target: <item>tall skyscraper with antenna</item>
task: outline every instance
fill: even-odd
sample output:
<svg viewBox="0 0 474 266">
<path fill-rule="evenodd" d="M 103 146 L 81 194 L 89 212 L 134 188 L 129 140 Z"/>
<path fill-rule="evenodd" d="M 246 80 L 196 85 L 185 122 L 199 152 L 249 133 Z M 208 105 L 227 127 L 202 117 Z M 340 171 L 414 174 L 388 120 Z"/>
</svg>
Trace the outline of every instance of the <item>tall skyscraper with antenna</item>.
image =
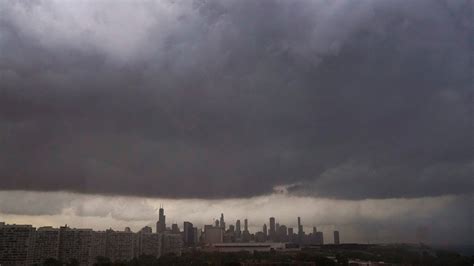
<svg viewBox="0 0 474 266">
<path fill-rule="evenodd" d="M 303 239 L 304 234 L 303 229 L 303 225 L 301 223 L 301 219 L 302 218 L 298 217 L 298 242 L 301 243 Z"/>
<path fill-rule="evenodd" d="M 163 205 L 160 205 L 159 214 L 159 219 L 157 223 L 156 224 L 156 231 L 157 233 L 161 233 L 165 231 L 166 231 L 166 220 L 165 222 L 166 216 L 165 217 L 164 212 Z"/>
</svg>

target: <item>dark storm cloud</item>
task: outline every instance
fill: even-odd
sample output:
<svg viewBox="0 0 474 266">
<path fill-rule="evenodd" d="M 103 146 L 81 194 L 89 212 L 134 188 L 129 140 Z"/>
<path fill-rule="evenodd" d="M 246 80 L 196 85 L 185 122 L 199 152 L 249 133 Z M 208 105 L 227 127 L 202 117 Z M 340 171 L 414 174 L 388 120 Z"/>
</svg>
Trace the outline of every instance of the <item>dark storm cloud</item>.
<svg viewBox="0 0 474 266">
<path fill-rule="evenodd" d="M 288 190 L 298 194 L 343 198 L 369 198 L 412 197 L 472 193 L 474 168 L 472 140 L 472 90 L 469 60 L 470 53 L 468 1 L 386 1 L 208 1 L 146 2 L 82 2 L 46 1 L 4 2 L 0 4 L 0 171 L 2 178 L 0 189 L 57 190 L 170 197 L 239 197 L 269 193 L 275 185 L 295 184 Z"/>
</svg>

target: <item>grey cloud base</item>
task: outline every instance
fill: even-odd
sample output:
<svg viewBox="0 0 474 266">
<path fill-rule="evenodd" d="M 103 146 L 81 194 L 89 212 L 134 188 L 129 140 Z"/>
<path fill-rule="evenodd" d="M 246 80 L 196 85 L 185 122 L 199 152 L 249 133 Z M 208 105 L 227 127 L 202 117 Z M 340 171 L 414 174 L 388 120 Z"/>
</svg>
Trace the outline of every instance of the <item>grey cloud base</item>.
<svg viewBox="0 0 474 266">
<path fill-rule="evenodd" d="M 28 223 L 37 227 L 48 225 L 59 226 L 67 223 L 70 227 L 89 228 L 100 230 L 111 228 L 120 230 L 126 226 L 131 227 L 134 232 L 146 225 L 154 227 L 157 217 L 157 207 L 164 205 L 167 219 L 179 224 L 190 220 L 199 228 L 210 222 L 223 211 L 228 224 L 234 224 L 237 219 L 248 217 L 250 232 L 260 231 L 263 224 L 268 222 L 269 217 L 275 217 L 280 224 L 295 228 L 297 224 L 297 217 L 301 217 L 305 231 L 311 231 L 313 226 L 324 232 L 326 243 L 331 243 L 331 234 L 334 229 L 343 231 L 343 242 L 348 243 L 392 243 L 396 242 L 446 244 L 472 244 L 472 217 L 471 212 L 474 195 L 429 197 L 408 199 L 335 200 L 310 197 L 295 197 L 284 193 L 240 199 L 199 200 L 193 199 L 158 199 L 133 197 L 74 194 L 62 192 L 0 191 L 0 215 L 6 223 Z"/>
<path fill-rule="evenodd" d="M 472 150 L 472 79 L 468 60 L 473 47 L 469 40 L 469 1 L 428 1 L 404 2 L 386 1 L 254 1 L 206 1 L 117 3 L 105 1 L 78 4 L 50 1 L 0 3 L 0 190 L 64 190 L 80 192 L 168 197 L 205 198 L 243 197 L 271 193 L 274 186 L 291 184 L 290 193 L 348 199 L 412 197 L 474 193 L 474 156 Z M 127 12 L 137 15 L 126 21 Z"/>
</svg>

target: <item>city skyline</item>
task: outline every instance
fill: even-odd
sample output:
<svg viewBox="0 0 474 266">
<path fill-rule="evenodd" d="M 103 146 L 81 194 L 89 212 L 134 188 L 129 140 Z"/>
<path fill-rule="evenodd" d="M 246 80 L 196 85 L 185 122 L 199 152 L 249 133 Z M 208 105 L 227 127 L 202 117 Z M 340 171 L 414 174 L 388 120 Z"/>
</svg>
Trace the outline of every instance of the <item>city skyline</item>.
<svg viewBox="0 0 474 266">
<path fill-rule="evenodd" d="M 210 221 L 206 224 L 198 224 L 201 226 L 197 229 L 203 230 L 206 225 L 210 225 L 221 228 L 225 231 L 232 227 L 232 230 L 241 230 L 241 233 L 247 229 L 252 234 L 262 231 L 262 225 L 265 229 L 267 223 L 270 225 L 268 231 L 268 236 L 271 236 L 271 229 L 273 225 L 273 234 L 278 234 L 278 227 L 284 226 L 298 234 L 300 229 L 306 232 L 305 229 L 309 231 L 315 229 L 315 225 L 306 225 L 301 222 L 301 216 L 295 217 L 294 226 L 292 227 L 293 223 L 289 223 L 289 227 L 285 224 L 280 224 L 276 217 L 267 217 L 270 220 L 260 226 L 255 222 L 248 224 L 249 216 L 242 219 L 238 218 L 233 221 L 231 220 L 223 223 L 224 219 L 222 212 L 219 219 L 213 218 L 206 218 Z M 174 232 L 175 230 L 182 233 L 186 232 L 184 224 L 188 224 L 192 227 L 193 225 L 190 221 L 184 220 L 180 223 L 175 219 L 168 223 L 161 217 L 165 217 L 163 204 L 161 203 L 157 213 L 158 217 L 157 221 L 151 221 L 139 229 L 132 230 L 132 231 L 139 232 L 145 228 L 150 228 L 155 233 L 162 233 L 166 231 Z M 47 228 L 52 226 L 49 224 L 39 225 L 20 223 L 19 224 L 6 222 L 7 224 L 14 225 L 29 225 L 40 228 L 46 227 Z M 97 230 L 97 228 L 77 228 L 76 226 L 66 223 L 64 226 L 76 229 L 90 229 Z M 104 229 L 98 231 L 109 230 L 116 230 L 120 231 L 121 228 L 115 228 L 105 225 Z M 338 228 L 335 225 L 319 225 L 317 226 L 328 227 Z M 240 228 L 240 220 L 244 220 L 244 225 Z M 131 230 L 129 226 L 125 226 L 126 230 Z M 151 225 L 155 225 L 155 229 L 152 229 Z M 272 225 L 272 218 L 274 223 Z"/>
<path fill-rule="evenodd" d="M 449 262 L 460 261 L 468 266 L 469 257 L 455 252 L 457 247 L 431 248 L 422 242 L 417 244 L 395 243 L 386 244 L 378 243 L 347 243 L 341 240 L 341 232 L 337 230 L 332 231 L 332 242 L 328 240 L 328 236 L 324 237 L 324 233 L 313 226 L 311 232 L 305 232 L 304 222 L 300 216 L 296 217 L 297 231 L 292 227 L 287 227 L 274 217 L 268 217 L 269 231 L 265 222 L 260 231 L 249 232 L 248 218 L 244 218 L 244 228 L 241 232 L 241 223 L 239 218 L 234 223 L 226 220 L 223 212 L 219 218 L 201 228 L 194 227 L 193 223 L 184 220 L 182 230 L 176 222 L 168 226 L 165 219 L 166 213 L 162 203 L 160 203 L 155 231 L 148 225 L 135 232 L 126 226 L 123 230 L 108 229 L 100 232 L 89 228 L 76 228 L 65 225 L 57 228 L 50 226 L 35 227 L 31 225 L 10 224 L 0 221 L 0 262 L 9 265 L 30 265 L 59 264 L 88 266 L 103 263 L 122 263 L 131 262 L 140 264 L 152 261 L 166 263 L 179 260 L 189 261 L 189 256 L 194 262 L 204 255 L 208 261 L 219 262 L 209 258 L 220 253 L 229 258 L 230 253 L 238 253 L 232 260 L 243 261 L 248 260 L 249 256 L 273 256 L 278 253 L 293 258 L 292 264 L 297 265 L 299 260 L 331 261 L 345 266 L 350 261 L 359 265 L 370 265 L 370 258 L 378 260 L 377 264 L 384 263 L 383 260 L 396 261 L 405 260 L 417 262 L 420 258 L 420 251 L 424 252 L 423 261 L 428 255 L 430 260 L 442 261 L 449 258 Z M 372 256 L 375 249 L 384 254 Z M 335 258 L 331 252 L 337 251 L 341 252 Z M 383 251 L 392 250 L 389 257 Z M 359 257 L 363 257 L 367 261 L 362 261 Z M 463 253 L 470 252 L 466 249 Z"/>
<path fill-rule="evenodd" d="M 265 222 L 269 228 L 268 218 L 274 216 L 281 223 L 293 228 L 297 234 L 297 221 L 295 217 L 301 216 L 304 221 L 304 230 L 308 232 L 315 226 L 329 236 L 333 231 L 338 229 L 344 232 L 344 238 L 347 242 L 364 243 L 393 243 L 398 242 L 413 243 L 424 242 L 437 244 L 442 243 L 461 244 L 470 242 L 469 234 L 462 234 L 462 230 L 470 230 L 467 216 L 464 224 L 457 224 L 459 232 L 447 234 L 437 227 L 452 221 L 442 220 L 442 210 L 446 208 L 459 208 L 460 212 L 455 215 L 466 215 L 462 211 L 466 206 L 452 197 L 437 198 L 428 198 L 420 200 L 368 200 L 359 202 L 330 200 L 298 197 L 290 197 L 284 194 L 275 194 L 267 197 L 260 197 L 243 200 L 220 200 L 210 201 L 156 199 L 107 196 L 98 196 L 91 200 L 89 196 L 79 195 L 72 196 L 72 205 L 67 204 L 71 199 L 63 195 L 50 201 L 68 206 L 59 213 L 51 213 L 47 215 L 5 215 L 1 217 L 8 223 L 31 224 L 38 226 L 52 225 L 57 227 L 67 224 L 79 228 L 92 228 L 96 230 L 105 230 L 111 228 L 121 230 L 127 226 L 136 231 L 146 225 L 152 227 L 155 232 L 159 206 L 167 206 L 168 225 L 177 222 L 182 230 L 182 221 L 189 221 L 200 228 L 219 219 L 221 213 L 225 212 L 227 221 L 241 220 L 241 229 L 244 230 L 244 219 L 248 217 L 250 232 L 260 230 Z M 32 202 L 43 203 L 35 199 L 36 192 L 24 192 L 23 196 L 26 206 L 17 201 L 15 212 L 34 212 L 37 207 Z M 301 214 L 299 209 L 287 208 L 284 204 L 289 202 L 314 211 Z M 0 208 L 15 199 L 4 197 L 5 201 L 0 201 Z M 433 217 L 438 217 L 439 222 L 432 222 Z M 419 223 L 421 217 L 425 217 L 423 223 Z M 260 208 L 255 210 L 256 202 Z M 395 218 L 397 223 L 392 223 Z"/>
<path fill-rule="evenodd" d="M 156 259 L 169 254 L 181 256 L 183 252 L 189 252 L 190 250 L 235 252 L 242 248 L 248 251 L 259 250 L 269 251 L 276 248 L 280 251 L 288 249 L 295 251 L 305 247 L 325 245 L 322 231 L 318 233 L 315 226 L 309 235 L 304 232 L 300 217 L 297 217 L 298 225 L 298 232 L 294 233 L 292 229 L 276 222 L 274 217 L 268 218 L 271 225 L 270 234 L 266 234 L 265 230 L 256 232 L 249 232 L 248 219 L 244 218 L 244 230 L 240 231 L 240 220 L 236 220 L 235 227 L 231 223 L 227 229 L 223 213 L 210 224 L 204 225 L 204 228 L 198 228 L 188 221 L 183 222 L 182 231 L 177 224 L 166 225 L 165 212 L 162 204 L 160 204 L 155 232 L 150 226 L 145 226 L 135 233 L 128 226 L 121 230 L 114 230 L 110 228 L 104 231 L 95 231 L 89 228 L 74 228 L 66 225 L 55 228 L 51 226 L 45 226 L 36 228 L 31 225 L 24 225 L 10 224 L 0 221 L 0 263 L 22 265 L 43 264 L 47 260 L 52 259 L 73 264 L 72 260 L 81 265 L 92 265 L 101 258 L 106 258 L 112 262 L 127 261 L 144 256 L 151 256 Z M 334 245 L 340 245 L 339 231 L 334 231 Z"/>
<path fill-rule="evenodd" d="M 226 223 L 224 217 L 224 213 L 221 212 L 220 219 L 214 219 L 209 223 L 198 228 L 193 226 L 193 223 L 189 221 L 182 221 L 182 230 L 177 222 L 172 222 L 166 225 L 164 210 L 164 206 L 160 204 L 155 230 L 147 224 L 135 232 L 138 233 L 153 233 L 160 234 L 165 233 L 182 234 L 183 241 L 184 245 L 189 244 L 196 245 L 198 242 L 194 240 L 195 229 L 205 234 L 206 228 L 218 229 L 222 230 L 222 236 L 226 233 L 236 234 L 236 239 L 228 239 L 222 238 L 220 242 L 265 242 L 303 242 L 302 237 L 313 236 L 318 232 L 315 226 L 304 226 L 300 216 L 296 217 L 297 221 L 297 229 L 293 231 L 293 227 L 280 224 L 275 217 L 268 217 L 268 222 L 270 225 L 268 233 L 266 223 L 259 229 L 254 230 L 256 231 L 249 230 L 248 222 L 248 218 L 244 218 L 244 227 L 241 231 L 240 219 L 236 219 L 234 223 Z M 94 230 L 91 228 L 77 228 L 66 224 L 57 228 L 50 225 L 39 226 L 38 231 L 46 229 L 55 229 L 68 228 L 76 230 Z M 10 224 L 0 221 L 2 226 L 36 227 L 30 224 Z M 340 244 L 339 231 L 334 229 L 333 244 Z M 255 239 L 258 233 L 263 233 L 265 239 L 261 241 Z M 122 231 L 136 233 L 127 225 Z M 101 231 L 121 231 L 116 228 L 109 227 L 108 229 Z M 245 239 L 245 233 L 251 233 L 252 239 Z M 306 232 L 304 228 L 311 228 L 312 232 Z M 288 239 L 282 239 L 278 237 L 284 237 L 292 236 Z M 322 237 L 321 239 L 319 244 L 323 244 Z"/>
<path fill-rule="evenodd" d="M 309 265 L 318 265 L 322 263 L 332 265 L 384 265 L 388 262 L 398 266 L 402 262 L 418 265 L 419 261 L 441 262 L 451 265 L 470 265 L 474 258 L 466 256 L 468 250 L 461 247 L 441 247 L 433 248 L 423 244 L 373 244 L 340 243 L 340 231 L 333 231 L 334 244 L 326 243 L 322 234 L 314 227 L 309 235 L 302 232 L 301 220 L 298 216 L 298 234 L 275 221 L 274 217 L 269 218 L 273 234 L 267 235 L 265 230 L 249 235 L 246 218 L 243 234 L 237 234 L 232 224 L 227 231 L 222 213 L 221 219 L 216 221 L 215 225 L 205 225 L 204 231 L 198 230 L 189 222 L 183 222 L 183 231 L 179 230 L 176 224 L 162 232 L 153 232 L 152 227 L 146 226 L 134 233 L 127 226 L 122 232 L 110 229 L 102 231 L 64 226 L 57 228 L 49 226 L 36 228 L 29 225 L 10 225 L 0 221 L 0 263 L 8 265 L 79 265 L 83 266 L 107 264 L 160 265 L 167 265 L 179 262 L 186 264 L 200 262 L 215 265 L 228 264 L 231 260 L 235 263 L 256 262 L 260 265 L 273 265 L 278 262 L 284 262 L 291 265 L 299 265 L 304 262 Z M 163 225 L 163 209 L 160 208 L 159 224 Z M 155 229 L 161 231 L 161 226 Z"/>
</svg>

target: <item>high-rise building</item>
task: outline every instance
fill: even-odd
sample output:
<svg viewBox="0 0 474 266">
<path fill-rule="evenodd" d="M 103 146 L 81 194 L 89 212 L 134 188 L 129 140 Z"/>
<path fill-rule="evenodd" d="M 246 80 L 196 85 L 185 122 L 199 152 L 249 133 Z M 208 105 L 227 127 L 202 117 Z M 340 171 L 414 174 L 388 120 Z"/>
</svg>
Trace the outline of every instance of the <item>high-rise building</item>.
<svg viewBox="0 0 474 266">
<path fill-rule="evenodd" d="M 278 241 L 283 242 L 284 242 L 288 241 L 288 237 L 287 228 L 285 225 L 282 225 L 278 227 L 278 230 L 277 235 Z"/>
<path fill-rule="evenodd" d="M 248 220 L 246 219 L 244 219 L 244 231 L 242 233 L 242 241 L 245 242 L 249 242 L 251 237 L 250 233 L 248 229 Z"/>
<path fill-rule="evenodd" d="M 222 243 L 223 241 L 223 231 L 221 227 L 217 227 L 210 225 L 205 225 L 204 228 L 204 242 L 208 244 Z"/>
<path fill-rule="evenodd" d="M 303 230 L 303 225 L 301 223 L 301 219 L 302 218 L 298 217 L 298 241 L 300 244 L 303 240 L 304 233 Z"/>
<path fill-rule="evenodd" d="M 183 224 L 183 233 L 184 245 L 187 246 L 191 246 L 195 244 L 194 239 L 194 231 L 193 224 L 189 222 L 185 221 Z"/>
<path fill-rule="evenodd" d="M 265 223 L 263 226 L 263 233 L 266 239 L 268 236 L 267 226 Z"/>
<path fill-rule="evenodd" d="M 296 218 L 298 219 L 298 234 L 299 236 L 302 232 L 301 218 L 300 217 Z"/>
<path fill-rule="evenodd" d="M 159 219 L 157 223 L 156 224 L 156 231 L 157 233 L 161 233 L 165 231 L 166 231 L 166 216 L 164 214 L 164 210 L 162 206 L 161 206 L 159 210 Z"/>
<path fill-rule="evenodd" d="M 201 230 L 197 230 L 199 229 L 197 227 L 193 227 L 194 241 L 195 244 L 198 244 L 199 243 L 200 235 Z"/>
<path fill-rule="evenodd" d="M 120 261 L 125 261 L 133 259 L 135 255 L 134 250 L 135 252 L 135 240 L 136 240 L 134 232 L 122 231 L 115 231 L 110 229 L 106 231 L 106 257 L 110 258 L 111 262 Z"/>
<path fill-rule="evenodd" d="M 59 259 L 59 229 L 49 226 L 47 227 L 41 227 L 37 229 L 34 243 L 33 260 L 33 264 L 43 264 L 46 259 L 50 258 Z"/>
<path fill-rule="evenodd" d="M 94 231 L 90 229 L 80 229 L 70 228 L 66 225 L 59 228 L 43 227 L 36 229 L 30 225 L 10 225 L 0 222 L 0 265 L 40 265 L 50 258 L 56 259 L 64 263 L 83 265 L 93 265 L 98 257 L 107 257 L 113 262 L 128 261 L 135 257 L 143 254 L 158 257 L 164 252 L 170 252 L 180 255 L 183 243 L 181 234 L 173 234 L 169 231 L 159 234 L 153 233 L 151 227 L 145 226 L 136 235 L 128 227 L 123 231 L 108 230 L 104 231 Z M 197 229 L 191 227 L 194 236 Z M 188 223 L 184 227 L 188 229 Z"/>
<path fill-rule="evenodd" d="M 66 262 L 75 261 L 82 265 L 86 265 L 89 263 L 93 232 L 92 229 L 72 229 L 66 226 L 59 227 L 59 261 Z"/>
<path fill-rule="evenodd" d="M 324 237 L 323 232 L 318 231 L 317 233 L 316 231 L 316 244 L 323 245 L 324 243 Z"/>
<path fill-rule="evenodd" d="M 92 234 L 92 238 L 90 251 L 89 258 L 89 265 L 93 265 L 98 257 L 106 257 L 106 251 L 107 235 L 105 231 L 93 231 Z"/>
<path fill-rule="evenodd" d="M 240 238 L 241 236 L 241 224 L 240 220 L 237 220 L 236 223 L 236 238 Z"/>
<path fill-rule="evenodd" d="M 339 230 L 338 232 L 337 230 L 333 232 L 334 236 L 334 244 L 339 245 L 340 243 L 339 234 Z"/>
<path fill-rule="evenodd" d="M 270 227 L 268 234 L 268 238 L 273 241 L 275 240 L 276 232 L 275 219 L 274 217 L 270 217 L 269 221 Z"/>
<path fill-rule="evenodd" d="M 11 265 L 32 265 L 32 255 L 34 242 L 35 228 L 30 225 L 5 225 L 4 223 L 0 223 L 0 264 Z"/>
<path fill-rule="evenodd" d="M 160 254 L 167 254 L 172 253 L 178 256 L 180 256 L 182 251 L 183 244 L 183 240 L 181 234 L 175 234 L 167 232 L 166 232 L 162 234 L 160 234 L 162 237 L 162 253 Z"/>
<path fill-rule="evenodd" d="M 161 235 L 157 233 L 153 233 L 148 230 L 141 230 L 137 235 L 137 244 L 136 242 L 137 250 L 135 256 L 146 255 L 150 255 L 155 257 L 159 257 L 161 254 Z"/>
<path fill-rule="evenodd" d="M 224 220 L 224 216 L 222 212 L 221 214 L 220 221 L 220 227 L 222 227 L 225 232 L 226 229 L 226 225 Z"/>
<path fill-rule="evenodd" d="M 288 233 L 288 240 L 291 242 L 295 242 L 294 231 L 292 227 L 290 227 L 287 229 Z"/>
<path fill-rule="evenodd" d="M 173 225 L 172 223 L 172 233 L 177 234 L 181 233 L 180 232 L 180 230 L 178 224 L 174 223 Z"/>
</svg>

